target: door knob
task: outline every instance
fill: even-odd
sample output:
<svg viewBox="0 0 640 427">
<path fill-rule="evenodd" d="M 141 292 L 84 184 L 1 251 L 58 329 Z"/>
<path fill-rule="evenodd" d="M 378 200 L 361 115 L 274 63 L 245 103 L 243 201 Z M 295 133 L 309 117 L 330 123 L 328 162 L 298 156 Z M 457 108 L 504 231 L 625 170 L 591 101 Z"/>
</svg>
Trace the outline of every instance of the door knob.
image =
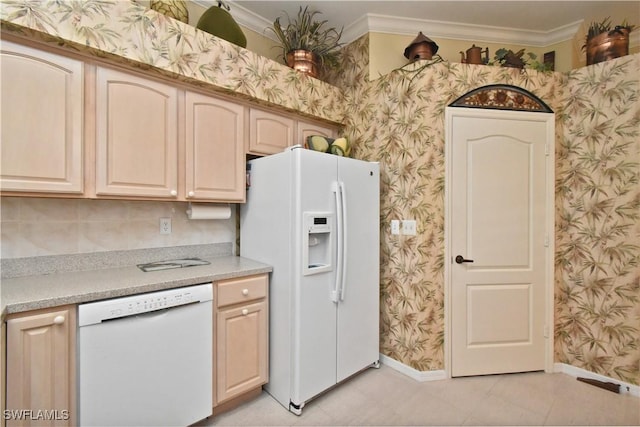
<svg viewBox="0 0 640 427">
<path fill-rule="evenodd" d="M 467 259 L 466 259 L 462 256 L 461 255 L 457 255 L 455 258 L 455 262 L 459 264 L 466 263 L 472 263 L 475 261 Z"/>
</svg>

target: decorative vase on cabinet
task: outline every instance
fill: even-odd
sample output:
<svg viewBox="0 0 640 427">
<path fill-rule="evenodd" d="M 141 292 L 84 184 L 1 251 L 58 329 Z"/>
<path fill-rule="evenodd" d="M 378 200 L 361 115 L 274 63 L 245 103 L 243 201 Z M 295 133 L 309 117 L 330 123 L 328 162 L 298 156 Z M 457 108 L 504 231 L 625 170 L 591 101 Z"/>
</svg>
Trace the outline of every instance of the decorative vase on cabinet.
<svg viewBox="0 0 640 427">
<path fill-rule="evenodd" d="M 589 39 L 586 44 L 586 51 L 587 65 L 595 64 L 624 56 L 629 54 L 629 30 L 626 28 L 618 28 L 609 32 L 604 32 Z"/>
<path fill-rule="evenodd" d="M 196 28 L 202 30 L 243 48 L 247 48 L 247 40 L 242 30 L 228 11 L 230 7 L 222 1 L 218 1 L 218 6 L 212 6 L 204 12 L 198 21 Z"/>
<path fill-rule="evenodd" d="M 150 0 L 150 9 L 154 10 L 164 15 L 178 20 L 184 23 L 188 23 L 189 19 L 189 15 L 188 10 L 186 5 L 186 1 L 182 0 Z"/>
<path fill-rule="evenodd" d="M 318 76 L 319 65 L 320 61 L 318 55 L 310 51 L 301 49 L 290 51 L 286 56 L 286 65 L 309 76 L 317 78 Z"/>
</svg>

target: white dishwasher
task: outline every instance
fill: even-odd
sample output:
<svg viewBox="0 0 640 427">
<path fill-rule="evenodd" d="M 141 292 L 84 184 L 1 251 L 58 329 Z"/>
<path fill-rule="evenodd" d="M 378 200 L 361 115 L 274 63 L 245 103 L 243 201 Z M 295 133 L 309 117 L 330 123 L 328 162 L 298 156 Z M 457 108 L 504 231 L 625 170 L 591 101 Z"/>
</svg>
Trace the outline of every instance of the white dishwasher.
<svg viewBox="0 0 640 427">
<path fill-rule="evenodd" d="M 212 283 L 89 303 L 79 305 L 78 319 L 79 327 L 79 416 L 81 426 L 186 426 L 212 415 L 212 333 L 212 302 L 213 296 Z"/>
</svg>

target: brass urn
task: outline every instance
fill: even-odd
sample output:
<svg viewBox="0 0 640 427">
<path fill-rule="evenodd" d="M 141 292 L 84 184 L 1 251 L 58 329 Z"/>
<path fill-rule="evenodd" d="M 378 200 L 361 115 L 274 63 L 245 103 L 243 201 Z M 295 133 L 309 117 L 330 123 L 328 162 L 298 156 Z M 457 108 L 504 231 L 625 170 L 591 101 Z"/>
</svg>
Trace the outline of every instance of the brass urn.
<svg viewBox="0 0 640 427">
<path fill-rule="evenodd" d="M 293 69 L 315 78 L 318 78 L 319 62 L 318 56 L 314 53 L 306 50 L 294 50 L 287 53 L 286 58 L 286 64 Z"/>
<path fill-rule="evenodd" d="M 623 56 L 628 55 L 629 51 L 629 30 L 626 28 L 617 28 L 611 31 L 601 33 L 587 40 L 586 49 L 587 65 L 595 64 Z"/>
</svg>

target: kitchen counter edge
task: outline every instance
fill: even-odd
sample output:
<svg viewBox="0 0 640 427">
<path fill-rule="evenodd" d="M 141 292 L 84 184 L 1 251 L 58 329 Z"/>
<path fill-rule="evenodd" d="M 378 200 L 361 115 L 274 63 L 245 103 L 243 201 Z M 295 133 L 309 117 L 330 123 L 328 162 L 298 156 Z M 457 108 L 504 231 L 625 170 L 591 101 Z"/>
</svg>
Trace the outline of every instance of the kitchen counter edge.
<svg viewBox="0 0 640 427">
<path fill-rule="evenodd" d="M 272 272 L 271 266 L 245 258 L 231 255 L 212 258 L 203 258 L 211 264 L 206 265 L 147 272 L 143 272 L 136 266 L 95 270 L 18 277 L 2 280 L 2 321 L 6 315 L 72 304 L 76 304 L 170 289 Z"/>
</svg>

